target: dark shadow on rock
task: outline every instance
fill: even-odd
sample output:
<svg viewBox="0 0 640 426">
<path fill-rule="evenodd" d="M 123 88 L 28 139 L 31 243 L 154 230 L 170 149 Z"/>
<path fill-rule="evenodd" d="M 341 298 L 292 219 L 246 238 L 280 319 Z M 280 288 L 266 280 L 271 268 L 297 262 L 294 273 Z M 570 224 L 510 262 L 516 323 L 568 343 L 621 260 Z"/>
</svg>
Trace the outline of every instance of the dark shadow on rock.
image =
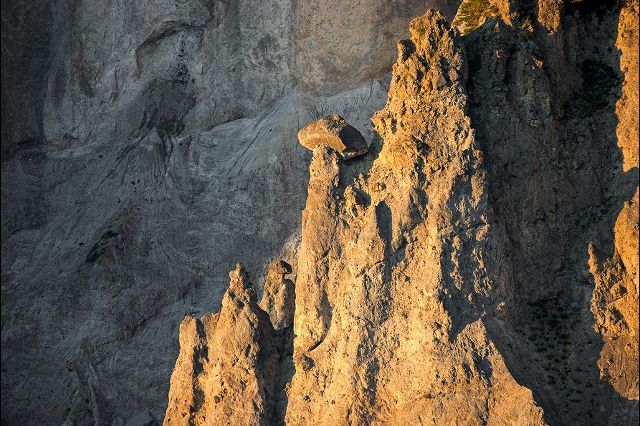
<svg viewBox="0 0 640 426">
<path fill-rule="evenodd" d="M 385 247 L 385 258 L 387 258 L 384 277 L 385 282 L 389 282 L 391 278 L 391 271 L 395 265 L 392 247 L 392 212 L 385 201 L 382 201 L 375 206 L 376 225 L 377 224 L 378 233 Z"/>
<path fill-rule="evenodd" d="M 587 41 L 591 34 L 608 32 L 617 27 L 619 12 L 616 5 L 608 3 L 601 7 L 575 11 L 562 16 L 562 27 L 577 34 L 578 45 L 571 47 L 577 58 L 574 64 L 554 43 L 566 42 L 546 34 L 529 39 L 517 29 L 493 21 L 465 37 L 470 71 L 468 86 L 471 119 L 484 155 L 488 175 L 490 202 L 500 224 L 506 231 L 513 278 L 513 297 L 507 309 L 508 319 L 488 321 L 488 333 L 504 357 L 506 364 L 518 383 L 531 389 L 549 424 L 638 424 L 638 404 L 619 395 L 609 383 L 601 381 L 597 363 L 604 340 L 593 329 L 594 318 L 590 310 L 594 281 L 588 266 L 588 244 L 595 240 L 606 258 L 613 254 L 613 226 L 625 202 L 633 196 L 638 180 L 638 169 L 623 172 L 621 153 L 617 143 L 615 105 L 621 93 L 620 53 L 615 46 L 616 34 L 600 37 L 611 44 L 594 46 Z M 544 61 L 541 70 L 522 65 L 534 63 L 541 53 Z M 545 94 L 551 102 L 549 109 L 544 108 Z M 506 57 L 495 56 L 495 52 L 504 52 Z M 491 111 L 497 108 L 502 112 L 498 115 Z M 555 37 L 563 37 L 562 29 Z"/>
<path fill-rule="evenodd" d="M 285 418 L 288 405 L 288 397 L 286 391 L 287 385 L 290 383 L 295 371 L 293 360 L 293 325 L 280 330 L 276 330 L 274 336 L 276 344 L 278 348 L 278 376 L 275 383 L 276 389 L 275 397 L 273 404 L 275 416 L 272 425 L 286 425 Z"/>
</svg>

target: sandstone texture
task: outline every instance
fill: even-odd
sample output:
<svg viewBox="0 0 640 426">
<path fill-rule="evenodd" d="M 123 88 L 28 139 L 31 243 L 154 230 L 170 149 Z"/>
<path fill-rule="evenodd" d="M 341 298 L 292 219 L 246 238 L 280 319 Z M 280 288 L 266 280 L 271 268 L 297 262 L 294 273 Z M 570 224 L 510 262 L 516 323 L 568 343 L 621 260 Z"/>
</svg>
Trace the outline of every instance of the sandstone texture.
<svg viewBox="0 0 640 426">
<path fill-rule="evenodd" d="M 439 1 L 252 1 L 148 0 L 133 2 L 6 0 L 2 20 L 2 424 L 13 425 L 219 425 L 373 425 L 377 424 L 534 425 L 638 425 L 638 1 L 489 0 Z M 351 159 L 325 141 L 309 151 L 297 142 L 298 130 L 326 116 L 342 117 L 367 140 L 369 154 Z"/>
<path fill-rule="evenodd" d="M 271 421 L 295 425 L 320 424 L 493 424 L 526 425 L 546 424 L 629 425 L 638 423 L 638 216 L 637 113 L 637 75 L 637 0 L 620 4 L 588 2 L 566 3 L 541 0 L 534 8 L 524 2 L 463 2 L 452 30 L 439 12 L 431 11 L 409 23 L 410 39 L 399 41 L 386 104 L 371 120 L 379 137 L 370 148 L 374 156 L 346 162 L 328 143 L 314 147 L 296 260 L 292 360 L 295 372 L 285 387 L 286 410 Z M 265 281 L 265 289 L 282 280 L 280 272 Z M 473 9 L 479 13 L 472 22 L 462 23 Z M 290 365 L 279 376 L 290 375 Z"/>
<path fill-rule="evenodd" d="M 228 284 L 227 275 L 239 258 L 255 277 L 259 292 L 270 259 L 281 256 L 295 267 L 301 210 L 304 206 L 310 153 L 296 142 L 296 133 L 303 125 L 328 114 L 340 114 L 369 140 L 375 137 L 369 117 L 385 103 L 395 40 L 405 33 L 408 22 L 431 5 L 455 14 L 455 4 L 433 1 L 346 1 L 162 0 L 126 1 L 2 0 L 2 238 L 2 424 L 94 424 L 121 425 L 140 420 L 162 422 L 166 410 L 169 380 L 178 352 L 178 328 L 186 313 L 198 317 L 218 308 Z M 366 28 L 357 26 L 375 17 L 376 23 Z M 320 50 L 320 42 L 340 49 Z"/>
<path fill-rule="evenodd" d="M 279 361 L 286 358 L 277 354 L 277 337 L 266 312 L 258 306 L 255 290 L 242 266 L 238 264 L 229 275 L 230 283 L 218 314 L 208 314 L 199 319 L 187 316 L 180 325 L 180 352 L 172 378 L 168 409 L 164 421 L 165 425 L 261 425 L 272 424 L 276 419 L 276 408 L 273 404 L 277 396 L 276 387 L 281 369 Z"/>
<path fill-rule="evenodd" d="M 295 300 L 295 290 L 293 281 L 284 277 L 292 272 L 292 266 L 279 258 L 269 263 L 263 287 L 263 292 L 261 300 L 259 304 L 261 308 L 269 314 L 273 327 L 277 330 L 292 326 Z"/>
<path fill-rule="evenodd" d="M 344 159 L 348 159 L 362 155 L 369 151 L 367 143 L 359 131 L 349 124 L 343 118 L 338 115 L 332 115 L 323 117 L 307 125 L 298 132 L 298 141 L 307 148 L 312 150 L 319 146 L 323 146 L 331 148 L 340 154 Z"/>
<path fill-rule="evenodd" d="M 542 425 L 542 409 L 534 402 L 532 393 L 514 381 L 488 330 L 505 299 L 509 273 L 503 262 L 504 230 L 495 224 L 489 207 L 482 158 L 466 114 L 467 100 L 465 93 L 466 68 L 462 43 L 439 13 L 430 12 L 410 24 L 411 39 L 402 42 L 403 53 L 394 66 L 387 104 L 372 120 L 384 142 L 369 172 L 350 179 L 332 151 L 316 151 L 311 166 L 308 198 L 303 217 L 296 285 L 294 360 L 296 369 L 289 392 L 287 424 L 438 424 L 443 421 L 453 424 L 484 424 L 515 407 L 513 421 Z M 445 79 L 440 88 L 432 83 Z"/>
</svg>

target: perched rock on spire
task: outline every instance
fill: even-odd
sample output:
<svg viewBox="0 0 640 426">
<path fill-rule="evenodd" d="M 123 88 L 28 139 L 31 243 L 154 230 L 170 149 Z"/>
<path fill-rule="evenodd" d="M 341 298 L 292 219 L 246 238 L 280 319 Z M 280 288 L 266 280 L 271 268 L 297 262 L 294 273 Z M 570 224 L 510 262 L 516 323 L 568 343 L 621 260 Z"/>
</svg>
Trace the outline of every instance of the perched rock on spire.
<svg viewBox="0 0 640 426">
<path fill-rule="evenodd" d="M 348 159 L 362 155 L 368 152 L 368 146 L 365 139 L 358 130 L 346 122 L 344 118 L 338 115 L 328 115 L 308 124 L 298 132 L 298 139 L 300 143 L 307 148 L 312 150 L 319 146 L 326 146 L 332 148 L 341 155 L 343 159 Z"/>
</svg>

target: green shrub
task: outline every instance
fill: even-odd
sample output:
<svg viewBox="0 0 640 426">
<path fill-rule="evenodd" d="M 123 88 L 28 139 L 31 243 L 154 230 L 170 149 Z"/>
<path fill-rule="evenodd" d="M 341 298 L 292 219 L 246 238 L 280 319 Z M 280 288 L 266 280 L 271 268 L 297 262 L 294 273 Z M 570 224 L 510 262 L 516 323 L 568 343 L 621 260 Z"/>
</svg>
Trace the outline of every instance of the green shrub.
<svg viewBox="0 0 640 426">
<path fill-rule="evenodd" d="M 496 6 L 492 4 L 490 0 L 467 0 L 462 3 L 459 8 L 452 24 L 457 27 L 463 27 L 462 32 L 465 36 L 483 24 L 488 17 L 493 17 L 498 15 L 499 11 Z"/>
</svg>

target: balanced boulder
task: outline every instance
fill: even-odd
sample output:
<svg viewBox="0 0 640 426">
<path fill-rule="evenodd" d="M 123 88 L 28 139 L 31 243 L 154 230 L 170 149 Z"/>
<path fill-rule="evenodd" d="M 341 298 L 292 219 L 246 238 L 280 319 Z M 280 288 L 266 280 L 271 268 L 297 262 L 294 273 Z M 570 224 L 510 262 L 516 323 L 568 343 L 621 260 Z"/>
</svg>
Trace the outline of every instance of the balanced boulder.
<svg viewBox="0 0 640 426">
<path fill-rule="evenodd" d="M 365 139 L 358 130 L 346 122 L 344 118 L 338 115 L 328 115 L 308 124 L 298 132 L 298 139 L 301 144 L 307 148 L 312 150 L 318 146 L 326 146 L 332 148 L 341 155 L 343 159 L 348 159 L 365 154 L 368 150 L 368 146 Z"/>
</svg>

